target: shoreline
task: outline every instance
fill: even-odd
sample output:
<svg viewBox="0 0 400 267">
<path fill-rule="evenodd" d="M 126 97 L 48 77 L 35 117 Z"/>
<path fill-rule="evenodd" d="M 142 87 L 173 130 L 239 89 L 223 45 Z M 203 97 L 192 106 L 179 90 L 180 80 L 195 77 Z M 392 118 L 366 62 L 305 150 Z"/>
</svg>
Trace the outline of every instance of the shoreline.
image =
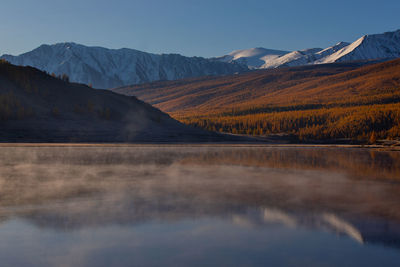
<svg viewBox="0 0 400 267">
<path fill-rule="evenodd" d="M 378 145 L 380 144 L 370 145 L 346 144 L 312 144 L 308 143 L 298 144 L 265 143 L 262 142 L 258 143 L 225 143 L 221 142 L 215 143 L 212 142 L 208 143 L 165 143 L 167 142 L 159 143 L 155 142 L 143 143 L 44 143 L 25 143 L 21 142 L 15 143 L 9 143 L 5 142 L 0 144 L 0 148 L 3 147 L 169 147 L 173 146 L 182 147 L 266 147 L 289 148 L 339 148 L 350 149 L 348 148 L 357 149 L 368 149 L 390 151 L 400 151 L 400 147 L 396 146 Z"/>
</svg>

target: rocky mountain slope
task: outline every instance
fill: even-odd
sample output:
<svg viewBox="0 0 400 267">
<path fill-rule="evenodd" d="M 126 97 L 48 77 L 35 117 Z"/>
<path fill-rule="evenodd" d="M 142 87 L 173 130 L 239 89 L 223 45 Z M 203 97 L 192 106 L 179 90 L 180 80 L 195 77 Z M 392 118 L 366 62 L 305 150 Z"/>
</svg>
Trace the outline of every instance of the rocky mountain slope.
<svg viewBox="0 0 400 267">
<path fill-rule="evenodd" d="M 58 75 L 67 74 L 71 81 L 86 84 L 90 84 L 95 88 L 112 88 L 125 85 L 138 84 L 161 80 L 173 80 L 208 75 L 222 75 L 231 74 L 248 70 L 246 66 L 241 64 L 221 62 L 220 61 L 198 57 L 187 57 L 176 54 L 164 54 L 158 55 L 131 49 L 108 49 L 100 47 L 88 47 L 83 45 L 72 43 L 60 43 L 53 45 L 43 45 L 31 51 L 18 56 L 4 55 L 1 58 L 13 64 L 23 66 L 31 66 L 47 72 Z"/>
</svg>

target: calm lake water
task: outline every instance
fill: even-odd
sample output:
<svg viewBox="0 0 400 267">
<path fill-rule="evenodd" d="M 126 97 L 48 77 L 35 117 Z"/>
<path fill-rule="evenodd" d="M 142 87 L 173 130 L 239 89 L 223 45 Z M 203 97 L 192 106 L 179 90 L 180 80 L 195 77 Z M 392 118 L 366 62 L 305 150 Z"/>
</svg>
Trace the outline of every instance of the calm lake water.
<svg viewBox="0 0 400 267">
<path fill-rule="evenodd" d="M 123 146 L 119 147 L 0 147 L 0 266 L 247 266 L 400 266 L 400 153 L 345 148 L 190 146 Z"/>
</svg>

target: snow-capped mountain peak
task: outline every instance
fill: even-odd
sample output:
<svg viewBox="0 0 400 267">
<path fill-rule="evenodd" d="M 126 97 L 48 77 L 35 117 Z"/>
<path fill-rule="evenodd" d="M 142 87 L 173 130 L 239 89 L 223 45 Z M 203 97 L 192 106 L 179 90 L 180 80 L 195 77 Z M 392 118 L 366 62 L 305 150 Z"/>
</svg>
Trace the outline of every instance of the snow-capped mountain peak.
<svg viewBox="0 0 400 267">
<path fill-rule="evenodd" d="M 365 60 L 369 60 L 388 59 L 400 57 L 400 30 L 392 32 L 388 32 L 381 34 L 373 34 L 363 36 L 352 43 L 340 42 L 334 45 L 324 49 L 318 48 L 314 48 L 289 52 L 280 51 L 282 54 L 274 53 L 270 53 L 270 56 L 263 56 L 260 48 L 256 48 L 244 50 L 238 50 L 233 52 L 226 56 L 219 58 L 228 61 L 236 61 L 248 65 L 249 68 L 275 68 L 287 66 L 295 66 L 341 62 Z"/>
<path fill-rule="evenodd" d="M 341 49 L 323 60 L 322 63 L 340 62 L 358 60 L 385 59 L 400 57 L 400 30 L 393 32 L 388 32 L 381 34 L 365 35 L 360 38 L 351 44 Z"/>
<path fill-rule="evenodd" d="M 229 55 L 233 56 L 233 57 L 235 60 L 243 57 L 262 57 L 268 55 L 275 55 L 287 53 L 287 51 L 276 50 L 263 48 L 262 47 L 259 47 L 255 48 L 240 50 L 236 50 L 230 53 Z"/>
<path fill-rule="evenodd" d="M 290 52 L 286 51 L 272 49 L 268 49 L 260 47 L 255 48 L 239 50 L 236 50 L 232 52 L 225 56 L 219 58 L 217 59 L 226 62 L 236 62 L 247 65 L 251 69 L 255 69 L 259 68 L 267 62 Z"/>
<path fill-rule="evenodd" d="M 330 47 L 324 49 L 316 53 L 317 54 L 321 56 L 321 58 L 336 52 L 345 47 L 350 45 L 350 43 L 344 42 L 340 42 Z"/>
<path fill-rule="evenodd" d="M 313 55 L 317 53 L 323 49 L 319 48 L 309 48 L 311 49 L 307 49 L 296 51 L 291 52 L 286 54 L 271 61 L 265 63 L 262 67 L 263 68 L 274 68 L 286 66 L 293 66 L 306 65 L 313 61 L 314 59 Z"/>
</svg>

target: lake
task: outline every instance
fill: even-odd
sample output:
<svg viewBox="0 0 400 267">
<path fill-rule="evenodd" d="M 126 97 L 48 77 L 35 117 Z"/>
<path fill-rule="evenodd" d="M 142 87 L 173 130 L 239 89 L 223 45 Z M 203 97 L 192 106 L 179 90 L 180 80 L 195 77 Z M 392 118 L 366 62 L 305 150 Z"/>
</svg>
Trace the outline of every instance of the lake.
<svg viewBox="0 0 400 267">
<path fill-rule="evenodd" d="M 14 146 L 0 146 L 0 266 L 268 266 L 400 266 L 400 152 L 389 152 L 357 148 L 253 146 L 150 146 L 126 146 Z"/>
</svg>

